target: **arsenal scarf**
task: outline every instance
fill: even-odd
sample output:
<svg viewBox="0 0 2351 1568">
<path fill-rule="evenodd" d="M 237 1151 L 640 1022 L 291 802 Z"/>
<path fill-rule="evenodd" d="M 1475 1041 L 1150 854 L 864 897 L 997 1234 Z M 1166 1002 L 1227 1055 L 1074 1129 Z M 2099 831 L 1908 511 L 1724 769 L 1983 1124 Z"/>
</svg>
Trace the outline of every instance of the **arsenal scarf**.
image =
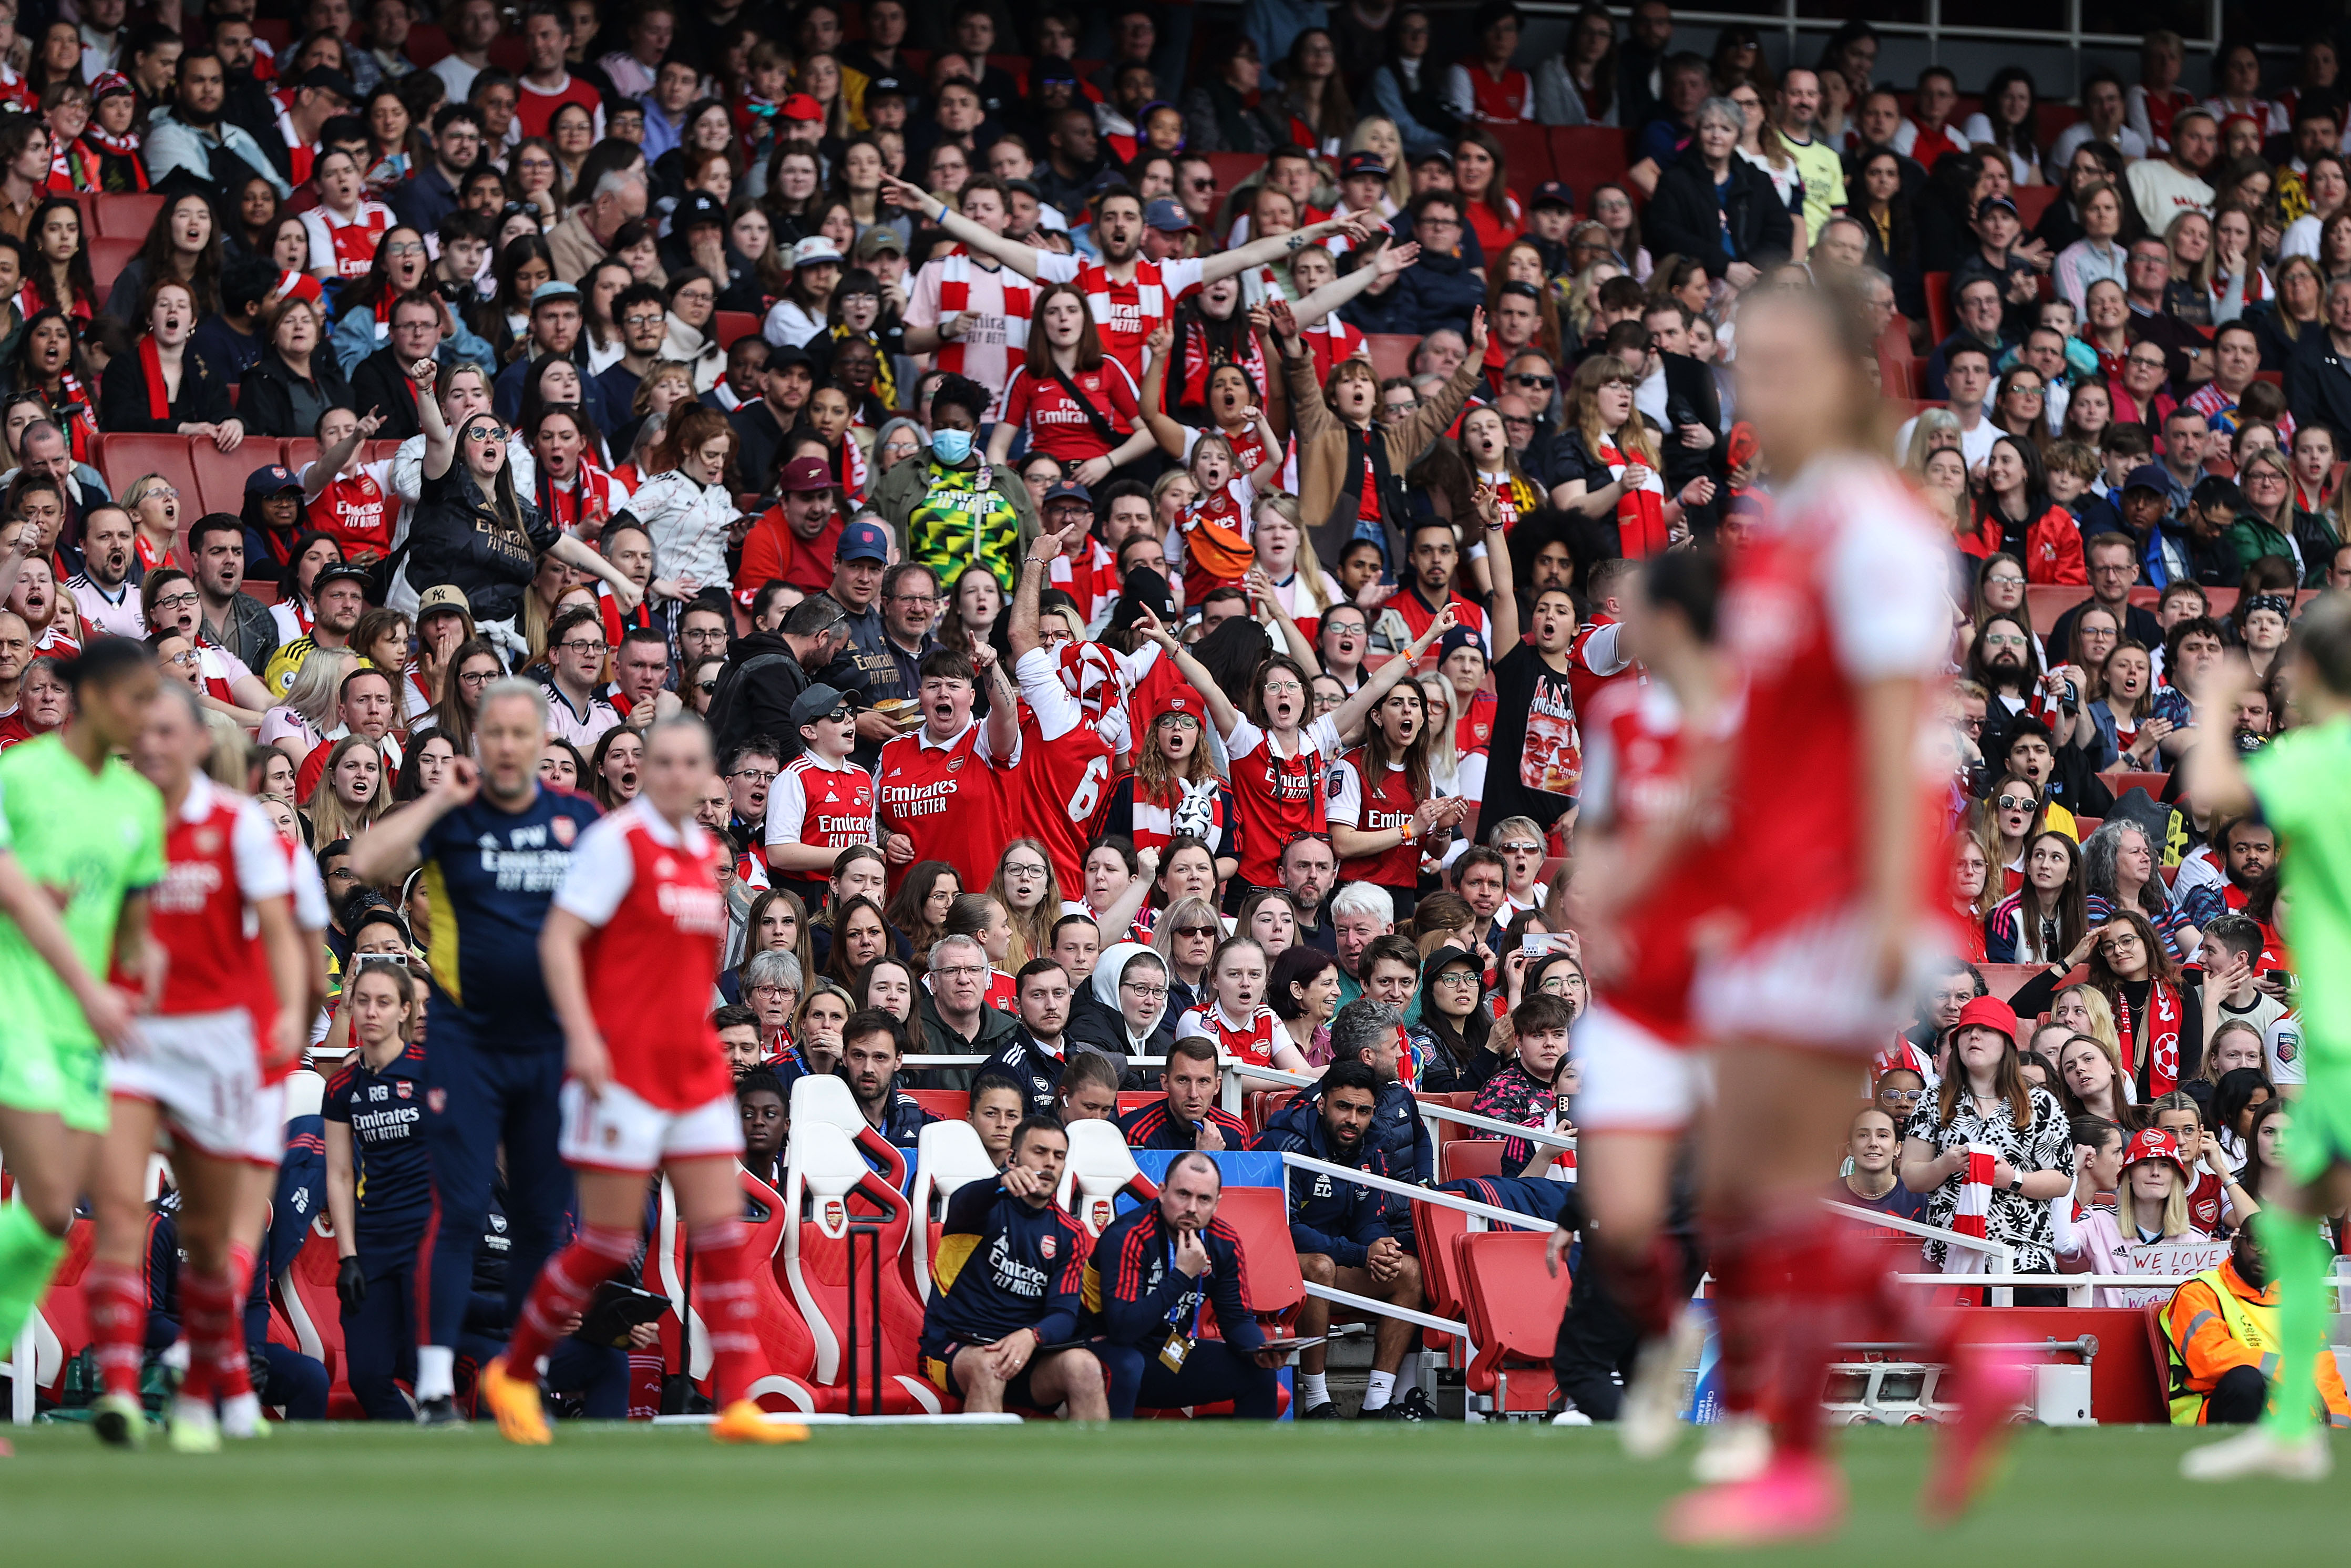
<svg viewBox="0 0 2351 1568">
<path fill-rule="evenodd" d="M 2114 999 L 2117 1033 L 2126 1056 L 2126 1068 L 2135 1078 L 2145 1066 L 2147 1097 L 2150 1101 L 2179 1087 L 2179 1049 L 2184 1013 L 2178 989 L 2158 979 L 2150 982 L 2145 1054 L 2140 1054 L 2138 1021 L 2127 995 L 2118 989 Z"/>
<path fill-rule="evenodd" d="M 1987 1145 L 1970 1143 L 1966 1149 L 1966 1163 L 1959 1176 L 1960 1186 L 1957 1208 L 1950 1221 L 1950 1228 L 1959 1235 L 1980 1239 L 1987 1238 L 1996 1152 Z M 1943 1269 L 1946 1273 L 1984 1272 L 1991 1254 L 1975 1249 L 1947 1246 Z"/>
<path fill-rule="evenodd" d="M 55 401 L 57 415 L 65 423 L 70 440 L 71 455 L 76 463 L 89 463 L 90 444 L 99 433 L 89 398 L 72 371 L 68 369 L 61 372 Z"/>
<path fill-rule="evenodd" d="M 841 434 L 840 457 L 836 465 L 836 476 L 851 505 L 860 505 L 864 501 L 869 477 L 868 465 L 852 429 Z"/>
<path fill-rule="evenodd" d="M 1622 555 L 1628 559 L 1641 559 L 1665 551 L 1669 534 L 1663 515 L 1665 495 L 1662 481 L 1655 468 L 1647 468 L 1647 477 L 1638 488 L 1626 489 L 1616 503 Z M 1604 435 L 1596 457 L 1608 467 L 1613 480 L 1622 481 L 1631 463 L 1613 439 Z"/>
<path fill-rule="evenodd" d="M 171 420 L 170 400 L 156 340 L 151 333 L 139 339 L 139 350 L 148 398 L 150 418 L 160 424 Z"/>
<path fill-rule="evenodd" d="M 141 139 L 136 133 L 115 137 L 93 121 L 82 137 L 96 152 L 89 152 L 94 188 L 102 183 L 103 165 L 97 152 L 124 161 L 139 192 L 150 190 L 150 181 L 141 152 Z"/>
</svg>

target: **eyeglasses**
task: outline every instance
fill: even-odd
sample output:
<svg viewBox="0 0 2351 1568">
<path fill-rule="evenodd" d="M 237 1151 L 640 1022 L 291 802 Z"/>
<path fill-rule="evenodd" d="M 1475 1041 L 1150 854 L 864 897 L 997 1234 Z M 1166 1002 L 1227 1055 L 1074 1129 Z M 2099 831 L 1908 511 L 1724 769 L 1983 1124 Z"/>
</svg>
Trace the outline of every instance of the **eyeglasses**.
<svg viewBox="0 0 2351 1568">
<path fill-rule="evenodd" d="M 1499 844 L 1495 846 L 1504 855 L 1540 855 L 1542 852 L 1543 845 L 1536 842 L 1521 841 Z"/>
<path fill-rule="evenodd" d="M 727 777 L 738 779 L 748 779 L 760 783 L 772 783 L 778 775 L 777 771 L 754 768 L 743 768 Z"/>
<path fill-rule="evenodd" d="M 1165 986 L 1151 986 L 1139 982 L 1121 981 L 1120 989 L 1131 991 L 1144 1000 L 1156 1000 L 1165 998 L 1169 992 Z"/>
<path fill-rule="evenodd" d="M 166 664 L 183 668 L 193 667 L 198 664 L 198 655 L 192 649 L 165 658 L 162 662 Z"/>
<path fill-rule="evenodd" d="M 2021 636 L 2007 634 L 1993 634 L 1986 636 L 1983 640 L 1986 645 L 1995 647 L 2021 647 L 2024 645 L 2025 639 Z"/>
<path fill-rule="evenodd" d="M 1475 969 L 1457 968 L 1445 971 L 1437 976 L 1433 983 L 1440 985 L 1477 985 L 1481 977 Z"/>
<path fill-rule="evenodd" d="M 557 644 L 558 648 L 567 652 L 601 654 L 609 651 L 610 644 L 602 640 L 590 641 L 572 639 Z"/>
<path fill-rule="evenodd" d="M 1040 877 L 1048 873 L 1049 868 L 1040 862 L 1006 862 L 999 868 L 1004 874 L 1016 877 L 1024 876 Z"/>
<path fill-rule="evenodd" d="M 2135 574 L 2137 569 L 2135 563 L 2125 562 L 2121 563 L 2104 563 L 2092 566 L 2089 570 L 2094 575 L 2123 577 Z"/>
<path fill-rule="evenodd" d="M 1515 384 L 1548 391 L 1556 385 L 1556 378 L 1552 376 L 1541 376 L 1520 374 L 1513 374 L 1508 378 Z"/>
<path fill-rule="evenodd" d="M 174 487 L 168 485 L 159 485 L 143 491 L 141 501 L 150 498 L 178 499 L 181 493 Z"/>
<path fill-rule="evenodd" d="M 1988 585 L 2014 586 L 2022 586 L 2027 580 L 2022 576 L 2012 574 L 1999 574 L 1987 577 L 1984 580 Z"/>
<path fill-rule="evenodd" d="M 461 671 L 457 677 L 462 684 L 468 685 L 484 685 L 496 678 L 499 673 L 495 670 L 478 671 Z"/>
<path fill-rule="evenodd" d="M 972 966 L 967 965 L 944 967 L 934 972 L 944 976 L 960 977 L 972 977 L 985 975 L 987 971 L 985 966 Z"/>
<path fill-rule="evenodd" d="M 640 311 L 632 313 L 623 318 L 623 325 L 632 327 L 659 325 L 666 319 L 663 313 Z"/>
<path fill-rule="evenodd" d="M 1924 1098 L 1925 1092 L 1921 1090 L 1881 1089 L 1878 1097 L 1882 1100 L 1903 1104 L 1915 1103 Z"/>
<path fill-rule="evenodd" d="M 195 607 L 199 601 L 198 595 L 192 591 L 158 596 L 154 602 L 154 608 L 160 611 Z"/>
<path fill-rule="evenodd" d="M 384 254 L 394 258 L 410 256 L 422 256 L 426 254 L 426 247 L 420 242 L 394 242 L 382 247 Z"/>
</svg>

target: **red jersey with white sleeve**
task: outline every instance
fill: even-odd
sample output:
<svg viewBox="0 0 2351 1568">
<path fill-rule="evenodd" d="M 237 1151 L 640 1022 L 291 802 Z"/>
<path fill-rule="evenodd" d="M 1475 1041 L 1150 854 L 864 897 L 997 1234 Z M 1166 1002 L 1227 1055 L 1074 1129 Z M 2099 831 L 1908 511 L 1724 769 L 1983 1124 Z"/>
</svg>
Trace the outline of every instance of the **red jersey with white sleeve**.
<svg viewBox="0 0 2351 1568">
<path fill-rule="evenodd" d="M 1081 888 L 1090 827 L 1102 804 L 1112 776 L 1115 741 L 1123 737 L 1123 709 L 1113 701 L 1104 707 L 1105 721 L 1088 720 L 1086 709 L 1063 683 L 1059 659 L 1052 652 L 1040 647 L 1022 655 L 1014 667 L 1023 701 L 1021 766 L 1007 781 L 1007 803 L 1022 828 L 1043 842 L 1061 886 Z"/>
<path fill-rule="evenodd" d="M 1319 384 L 1327 382 L 1331 371 L 1348 359 L 1367 354 L 1367 339 L 1360 329 L 1349 325 L 1333 313 L 1301 329 L 1301 333 L 1313 361 L 1315 378 Z"/>
<path fill-rule="evenodd" d="M 588 998 L 610 1055 L 613 1082 L 658 1109 L 679 1113 L 729 1094 L 732 1076 L 706 1015 L 727 927 L 726 904 L 716 881 L 726 852 L 696 821 L 673 828 L 641 798 L 596 821 L 581 834 L 554 904 L 594 928 L 581 949 Z"/>
<path fill-rule="evenodd" d="M 347 559 L 381 559 L 392 551 L 395 512 L 391 504 L 391 459 L 359 465 L 354 471 L 335 476 L 308 507 L 309 526 L 335 538 Z M 307 482 L 310 468 L 307 465 L 299 476 Z"/>
<path fill-rule="evenodd" d="M 1280 852 L 1296 834 L 1325 832 L 1327 824 L 1322 779 L 1327 760 L 1340 757 L 1345 748 L 1328 714 L 1298 731 L 1295 754 L 1286 757 L 1276 754 L 1270 736 L 1246 718 L 1240 719 L 1225 737 L 1229 765 L 1229 779 L 1241 830 L 1239 877 L 1249 887 L 1278 887 Z"/>
<path fill-rule="evenodd" d="M 1574 707 L 1579 716 L 1591 713 L 1602 692 L 1615 684 L 1638 681 L 1629 656 L 1621 650 L 1620 622 L 1601 612 L 1579 629 L 1570 645 L 1568 677 Z"/>
<path fill-rule="evenodd" d="M 768 845 L 793 843 L 836 850 L 874 842 L 874 782 L 872 774 L 851 762 L 833 768 L 810 750 L 786 765 L 768 790 L 764 841 Z"/>
<path fill-rule="evenodd" d="M 1260 1004 L 1241 1022 L 1236 1025 L 1228 1019 L 1221 1002 L 1184 1013 L 1176 1030 L 1178 1039 L 1201 1038 L 1214 1041 L 1221 1054 L 1243 1064 L 1270 1068 L 1277 1045 L 1288 1043 L 1286 1032 L 1270 1007 Z"/>
<path fill-rule="evenodd" d="M 1409 635 L 1403 642 L 1416 640 L 1427 632 L 1445 605 L 1431 607 L 1423 597 L 1416 583 L 1406 582 L 1384 601 L 1380 609 L 1383 618 L 1391 611 L 1400 617 Z M 1455 612 L 1457 624 L 1474 632 L 1490 665 L 1493 658 L 1490 633 L 1483 608 L 1458 594 L 1450 594 L 1446 601 Z M 1421 657 L 1418 668 L 1424 672 L 1436 668 L 1439 654 L 1438 645 L 1433 643 Z"/>
<path fill-rule="evenodd" d="M 362 199 L 349 219 L 325 207 L 315 207 L 300 215 L 309 244 L 311 271 L 315 273 L 332 265 L 332 276 L 346 281 L 368 275 L 378 246 L 397 218 L 384 204 Z"/>
<path fill-rule="evenodd" d="M 982 423 L 1003 419 L 1003 393 L 1015 361 L 1024 355 L 1038 285 L 1006 267 L 959 250 L 924 265 L 913 277 L 904 318 L 904 326 L 935 329 L 951 317 L 964 316 L 957 336 L 944 341 L 935 352 L 937 369 L 970 378 L 992 392 L 992 402 Z"/>
<path fill-rule="evenodd" d="M 1374 763 L 1365 748 L 1358 748 L 1333 763 L 1327 776 L 1327 821 L 1371 832 L 1402 828 L 1413 820 L 1420 802 L 1411 793 L 1407 771 L 1402 765 Z M 1374 855 L 1346 858 L 1340 864 L 1342 882 L 1364 881 L 1388 887 L 1416 887 L 1422 847 L 1416 838 Z"/>
<path fill-rule="evenodd" d="M 913 841 L 915 852 L 909 864 L 934 858 L 954 866 L 965 889 L 984 889 L 992 878 L 1004 843 L 1014 836 L 1011 820 L 1019 788 L 1012 773 L 1020 753 L 1000 759 L 992 755 L 985 723 L 975 718 L 958 734 L 943 742 L 931 739 L 927 726 L 884 743 L 878 760 L 876 828 L 885 837 L 903 832 Z M 893 892 L 907 865 L 891 865 Z"/>
<path fill-rule="evenodd" d="M 156 1011 L 168 1016 L 247 1009 L 257 1030 L 276 1015 L 277 1000 L 253 905 L 294 892 L 287 845 L 255 800 L 224 790 L 198 773 L 166 832 L 166 875 L 150 897 L 150 932 L 172 959 Z"/>
<path fill-rule="evenodd" d="M 1914 887 L 1917 909 L 1930 908 L 1942 876 L 1938 794 L 1949 787 L 1920 771 L 1907 800 L 1861 800 L 1864 686 L 1886 679 L 1932 680 L 1947 668 L 1949 627 L 1945 553 L 1927 517 L 1891 469 L 1873 460 L 1843 454 L 1813 462 L 1780 494 L 1773 516 L 1733 558 L 1721 601 L 1722 647 L 1746 682 L 1743 718 L 1731 744 L 1721 848 L 1712 858 L 1722 904 L 1744 923 L 1737 946 L 1709 967 L 1699 1002 L 1710 1024 L 1785 1019 L 1824 1045 L 1876 1050 L 1892 1021 L 1875 971 L 1880 913 L 1863 908 L 1871 827 L 1885 811 L 1909 812 L 1920 826 Z"/>
<path fill-rule="evenodd" d="M 1066 466 L 1109 455 L 1114 445 L 1095 431 L 1086 405 L 1100 416 L 1120 440 L 1132 435 L 1139 413 L 1139 390 L 1132 374 L 1117 360 L 1106 357 L 1097 368 L 1071 372 L 1068 380 L 1084 398 L 1083 404 L 1050 373 L 1034 374 L 1025 363 L 1015 372 L 1004 395 L 1004 421 L 1028 428 L 1031 448 L 1053 456 Z"/>
<path fill-rule="evenodd" d="M 1202 287 L 1202 260 L 1176 257 L 1157 262 L 1139 257 L 1134 262 L 1132 280 L 1120 284 L 1103 264 L 1047 251 L 1039 256 L 1039 282 L 1074 281 L 1084 295 L 1104 351 L 1138 382 L 1144 371 L 1144 342 L 1161 321 L 1170 318 L 1176 304 Z"/>
</svg>

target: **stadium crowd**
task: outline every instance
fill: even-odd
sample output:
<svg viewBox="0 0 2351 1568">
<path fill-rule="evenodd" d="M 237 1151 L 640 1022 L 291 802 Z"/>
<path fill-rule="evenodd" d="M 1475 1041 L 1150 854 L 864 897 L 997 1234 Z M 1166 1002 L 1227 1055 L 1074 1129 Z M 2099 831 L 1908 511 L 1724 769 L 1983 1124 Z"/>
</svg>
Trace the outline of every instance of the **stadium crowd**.
<svg viewBox="0 0 2351 1568">
<path fill-rule="evenodd" d="M 671 1163 L 698 1256 L 742 1247 L 715 1154 L 780 1187 L 793 1083 L 837 1075 L 879 1141 L 909 1149 L 934 1114 L 912 1092 L 956 1091 L 998 1177 L 953 1199 L 920 1346 L 928 1377 L 968 1408 L 1277 1407 L 1272 1352 L 1246 1310 L 1215 1161 L 1177 1159 L 1152 1204 L 1092 1239 L 1050 1200 L 1073 1120 L 1113 1117 L 1135 1149 L 1291 1152 L 1426 1186 L 1440 1177 L 1416 1094 L 1552 1137 L 1506 1139 L 1489 1198 L 1553 1219 L 1574 1190 L 1578 1021 L 1628 959 L 1571 870 L 1669 814 L 1689 692 L 1663 672 L 1717 664 L 1718 579 L 1779 527 L 1788 481 L 1741 396 L 1741 315 L 1776 289 L 1858 299 L 1893 461 L 1950 569 L 1893 597 L 1931 654 L 1946 950 L 1907 1026 L 1854 1074 L 1849 1148 L 1814 1150 L 1821 1193 L 2001 1243 L 2063 1303 L 2062 1272 L 2125 1272 L 2128 1244 L 2236 1236 L 2275 1194 L 2305 1049 L 2273 828 L 2190 799 L 2172 768 L 2215 729 L 2251 756 L 2295 722 L 2285 679 L 2306 591 L 2351 589 L 2351 129 L 2331 35 L 2281 74 L 2244 42 L 2190 63 L 2177 35 L 2150 32 L 2135 78 L 2093 70 L 2060 107 L 2022 69 L 1886 84 L 1865 22 L 1776 67 L 1749 27 L 1688 50 L 1664 0 L 1578 11 L 1562 51 L 1531 61 L 1510 3 L 1053 6 L 466 0 L 78 5 L 78 16 L 0 0 L 1 749 L 17 852 L 46 830 L 24 758 L 126 749 L 173 804 L 247 794 L 297 862 L 246 887 L 256 908 L 316 883 L 323 977 L 278 977 L 324 1106 L 289 1124 L 270 1232 L 236 1290 L 263 1404 L 323 1414 L 325 1368 L 266 1335 L 273 1283 L 326 1206 L 352 1414 L 454 1421 L 478 1383 L 508 1433 L 540 1441 L 534 1366 L 571 1412 L 620 1416 L 666 1401 L 657 1330 L 597 1292 L 613 1276 L 657 1291 L 638 1231 L 647 1171 Z M 720 1125 L 695 1123 L 700 1068 L 664 1065 L 666 1134 L 625 1121 L 581 1040 L 676 979 L 608 932 L 642 914 L 630 867 L 716 966 L 670 1048 L 724 1051 Z M 1292 1174 L 1290 1230 L 1305 1279 L 1409 1308 L 1425 1284 L 1402 1200 Z M 1611 1419 L 1639 1334 L 1588 1270 L 1560 1334 L 1562 1406 Z M 212 1242 L 183 1291 L 169 1221 L 107 1261 L 111 1317 L 224 1321 Z M 2173 1371 L 2185 1420 L 2251 1418 L 2242 1349 L 2181 1322 Z M 96 699 L 152 664 L 204 722 L 172 758 Z M 1384 1318 L 1362 1413 L 1427 1419 L 1409 1322 Z M 1622 134 L 1603 178 L 1512 167 L 1528 127 Z M 1221 1072 L 1312 1078 L 1257 1126 L 1219 1108 Z M 714 1332 L 724 1392 L 741 1397 L 750 1296 Z M 1319 1343 L 1301 1353 L 1295 1413 L 1335 1416 Z M 108 244 L 94 214 L 155 194 L 144 241 Z M 1670 1275 L 1698 1277 L 1690 1194 L 1675 1185 Z M 2197 1288 L 2262 1298 L 2245 1247 Z M 9 1262 L 35 1242 L 0 1232 L 0 1305 L 31 1307 Z M 1872 805 L 1824 770 L 1808 817 Z M 141 1358 L 114 1339 L 105 1387 L 136 1397 Z"/>
</svg>

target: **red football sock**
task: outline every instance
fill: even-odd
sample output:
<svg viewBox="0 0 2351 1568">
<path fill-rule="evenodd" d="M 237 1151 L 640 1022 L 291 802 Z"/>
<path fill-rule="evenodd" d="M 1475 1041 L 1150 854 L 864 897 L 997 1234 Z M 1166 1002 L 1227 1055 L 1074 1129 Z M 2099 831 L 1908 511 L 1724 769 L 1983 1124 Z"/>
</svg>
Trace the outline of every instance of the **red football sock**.
<svg viewBox="0 0 2351 1568">
<path fill-rule="evenodd" d="M 597 1287 L 624 1268 L 637 1245 L 637 1231 L 582 1225 L 571 1244 L 549 1260 L 532 1288 L 507 1349 L 507 1370 L 516 1377 L 536 1381 L 538 1364 L 565 1332 L 570 1319 L 584 1309 Z"/>
<path fill-rule="evenodd" d="M 82 1285 L 92 1337 L 93 1356 L 107 1392 L 138 1399 L 148 1301 L 142 1269 L 92 1260 L 83 1275 Z"/>
<path fill-rule="evenodd" d="M 238 1325 L 234 1290 L 226 1274 L 208 1276 L 192 1270 L 183 1272 L 181 1282 L 184 1328 L 190 1353 L 189 1373 L 182 1391 L 183 1396 L 225 1398 L 251 1391 L 244 1345 Z"/>
<path fill-rule="evenodd" d="M 1688 1297 L 1683 1287 L 1683 1270 L 1680 1248 L 1671 1238 L 1657 1236 L 1636 1247 L 1621 1249 L 1597 1248 L 1609 1292 L 1628 1318 L 1638 1325 L 1645 1339 L 1661 1338 L 1670 1331 L 1677 1312 Z"/>
<path fill-rule="evenodd" d="M 1715 1283 L 1711 1301 L 1716 1318 L 1719 1345 L 1719 1379 L 1725 1413 L 1742 1416 L 1756 1411 L 1770 1349 L 1769 1315 L 1763 1256 L 1740 1220 L 1709 1221 L 1708 1261 Z"/>
<path fill-rule="evenodd" d="M 693 1254 L 704 1270 L 696 1288 L 713 1360 L 713 1399 L 719 1407 L 745 1396 L 764 1368 L 756 1326 L 757 1298 L 750 1276 L 752 1263 L 748 1229 L 737 1218 L 692 1228 L 688 1237 Z"/>
<path fill-rule="evenodd" d="M 254 1392 L 243 1327 L 256 1259 L 253 1249 L 239 1243 L 230 1246 L 228 1269 L 224 1281 L 230 1297 L 229 1331 L 218 1343 L 214 1364 L 214 1385 L 217 1396 L 225 1400 Z"/>
</svg>

